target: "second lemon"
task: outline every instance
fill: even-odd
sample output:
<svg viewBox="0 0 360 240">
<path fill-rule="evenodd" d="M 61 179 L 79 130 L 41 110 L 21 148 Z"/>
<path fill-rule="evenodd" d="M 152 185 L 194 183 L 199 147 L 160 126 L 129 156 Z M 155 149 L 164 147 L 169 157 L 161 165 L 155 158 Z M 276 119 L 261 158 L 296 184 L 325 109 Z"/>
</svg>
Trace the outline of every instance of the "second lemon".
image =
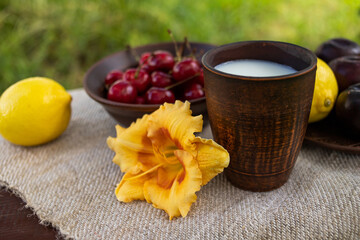
<svg viewBox="0 0 360 240">
<path fill-rule="evenodd" d="M 338 85 L 334 74 L 330 67 L 323 61 L 318 58 L 317 64 L 317 68 L 315 84 L 314 92 L 310 114 L 309 123 L 316 122 L 326 118 L 333 108 L 338 94 Z"/>
</svg>

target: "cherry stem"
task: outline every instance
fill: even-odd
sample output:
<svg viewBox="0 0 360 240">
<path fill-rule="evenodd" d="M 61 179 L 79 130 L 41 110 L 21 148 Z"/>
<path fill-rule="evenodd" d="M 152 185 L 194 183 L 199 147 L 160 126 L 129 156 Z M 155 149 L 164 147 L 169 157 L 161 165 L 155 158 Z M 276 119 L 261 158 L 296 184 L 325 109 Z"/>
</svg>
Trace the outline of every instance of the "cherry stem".
<svg viewBox="0 0 360 240">
<path fill-rule="evenodd" d="M 185 83 L 191 80 L 200 75 L 199 73 L 197 74 L 195 74 L 195 75 L 185 79 L 186 80 L 183 80 L 179 82 L 173 84 L 166 87 L 164 88 L 167 90 L 168 90 L 172 88 L 176 87 Z"/>
<path fill-rule="evenodd" d="M 186 36 L 184 39 L 184 43 L 188 49 L 190 53 L 191 57 L 195 59 L 195 53 L 193 49 L 191 47 L 190 43 L 187 38 Z"/>
<path fill-rule="evenodd" d="M 133 48 L 129 45 L 126 46 L 127 51 L 129 51 L 132 57 L 133 56 L 138 63 L 140 59 L 140 58 L 138 54 L 136 53 L 135 52 Z"/>
<path fill-rule="evenodd" d="M 182 61 L 180 60 L 184 57 L 185 49 L 186 47 L 185 42 L 183 42 L 180 47 L 179 53 L 180 57 L 181 58 L 177 60 L 180 61 Z"/>
<path fill-rule="evenodd" d="M 141 69 L 139 66 L 136 70 L 134 77 L 136 80 L 138 77 Z"/>
<path fill-rule="evenodd" d="M 140 61 L 140 57 L 139 56 L 130 45 L 127 45 L 126 48 L 130 53 L 132 57 L 133 56 L 138 63 Z M 134 79 L 138 78 L 138 76 L 142 66 L 140 64 L 136 71 L 134 77 L 136 78 Z"/>
<path fill-rule="evenodd" d="M 170 29 L 168 29 L 168 32 L 174 44 L 176 55 L 178 59 L 179 62 L 181 60 L 181 56 L 176 42 L 174 37 Z"/>
</svg>

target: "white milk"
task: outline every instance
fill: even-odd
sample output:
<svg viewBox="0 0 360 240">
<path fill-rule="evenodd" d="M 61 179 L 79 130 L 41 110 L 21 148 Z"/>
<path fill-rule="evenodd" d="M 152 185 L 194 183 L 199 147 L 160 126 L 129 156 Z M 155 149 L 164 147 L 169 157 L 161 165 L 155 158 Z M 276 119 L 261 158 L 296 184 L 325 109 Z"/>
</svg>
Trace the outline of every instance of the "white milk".
<svg viewBox="0 0 360 240">
<path fill-rule="evenodd" d="M 235 75 L 247 76 L 252 77 L 266 77 L 279 76 L 291 74 L 296 72 L 296 70 L 289 66 L 270 61 L 261 60 L 247 59 L 243 59 L 239 60 L 236 60 L 225 62 L 215 66 L 215 69 L 227 73 Z"/>
</svg>

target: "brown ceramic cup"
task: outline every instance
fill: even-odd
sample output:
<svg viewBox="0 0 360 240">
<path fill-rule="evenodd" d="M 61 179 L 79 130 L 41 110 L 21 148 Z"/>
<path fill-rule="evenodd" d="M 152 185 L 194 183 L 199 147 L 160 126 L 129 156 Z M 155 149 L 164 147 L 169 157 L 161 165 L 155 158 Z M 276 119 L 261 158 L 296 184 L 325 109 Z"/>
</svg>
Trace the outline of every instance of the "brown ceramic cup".
<svg viewBox="0 0 360 240">
<path fill-rule="evenodd" d="M 302 47 L 287 43 L 270 41 L 247 41 L 224 45 L 210 50 L 203 56 L 202 61 L 204 67 L 205 87 L 207 107 L 210 123 L 214 139 L 230 152 L 230 165 L 225 171 L 227 179 L 234 185 L 242 189 L 254 191 L 268 191 L 282 186 L 287 180 L 292 170 L 300 150 L 306 130 L 312 101 L 315 79 L 317 58 L 311 51 Z M 297 72 L 287 75 L 272 77 L 251 77 L 228 74 L 215 69 L 218 64 L 228 61 L 238 59 L 249 59 L 268 60 L 293 67 Z"/>
</svg>

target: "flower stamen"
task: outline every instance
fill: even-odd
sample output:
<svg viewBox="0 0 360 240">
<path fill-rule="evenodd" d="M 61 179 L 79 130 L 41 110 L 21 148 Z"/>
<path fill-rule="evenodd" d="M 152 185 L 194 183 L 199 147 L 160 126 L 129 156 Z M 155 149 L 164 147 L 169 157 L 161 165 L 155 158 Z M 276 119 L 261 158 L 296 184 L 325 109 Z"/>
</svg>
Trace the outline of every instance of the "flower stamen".
<svg viewBox="0 0 360 240">
<path fill-rule="evenodd" d="M 131 150 L 133 150 L 137 152 L 153 154 L 153 149 L 151 148 L 144 148 L 144 145 L 138 144 L 131 142 L 120 139 L 117 139 L 117 142 L 121 145 Z"/>
<path fill-rule="evenodd" d="M 152 172 L 153 172 L 165 164 L 162 163 L 160 164 L 159 164 L 148 170 L 142 173 L 132 177 L 128 178 L 124 178 L 123 180 L 133 180 L 139 178 L 148 174 Z"/>
</svg>

